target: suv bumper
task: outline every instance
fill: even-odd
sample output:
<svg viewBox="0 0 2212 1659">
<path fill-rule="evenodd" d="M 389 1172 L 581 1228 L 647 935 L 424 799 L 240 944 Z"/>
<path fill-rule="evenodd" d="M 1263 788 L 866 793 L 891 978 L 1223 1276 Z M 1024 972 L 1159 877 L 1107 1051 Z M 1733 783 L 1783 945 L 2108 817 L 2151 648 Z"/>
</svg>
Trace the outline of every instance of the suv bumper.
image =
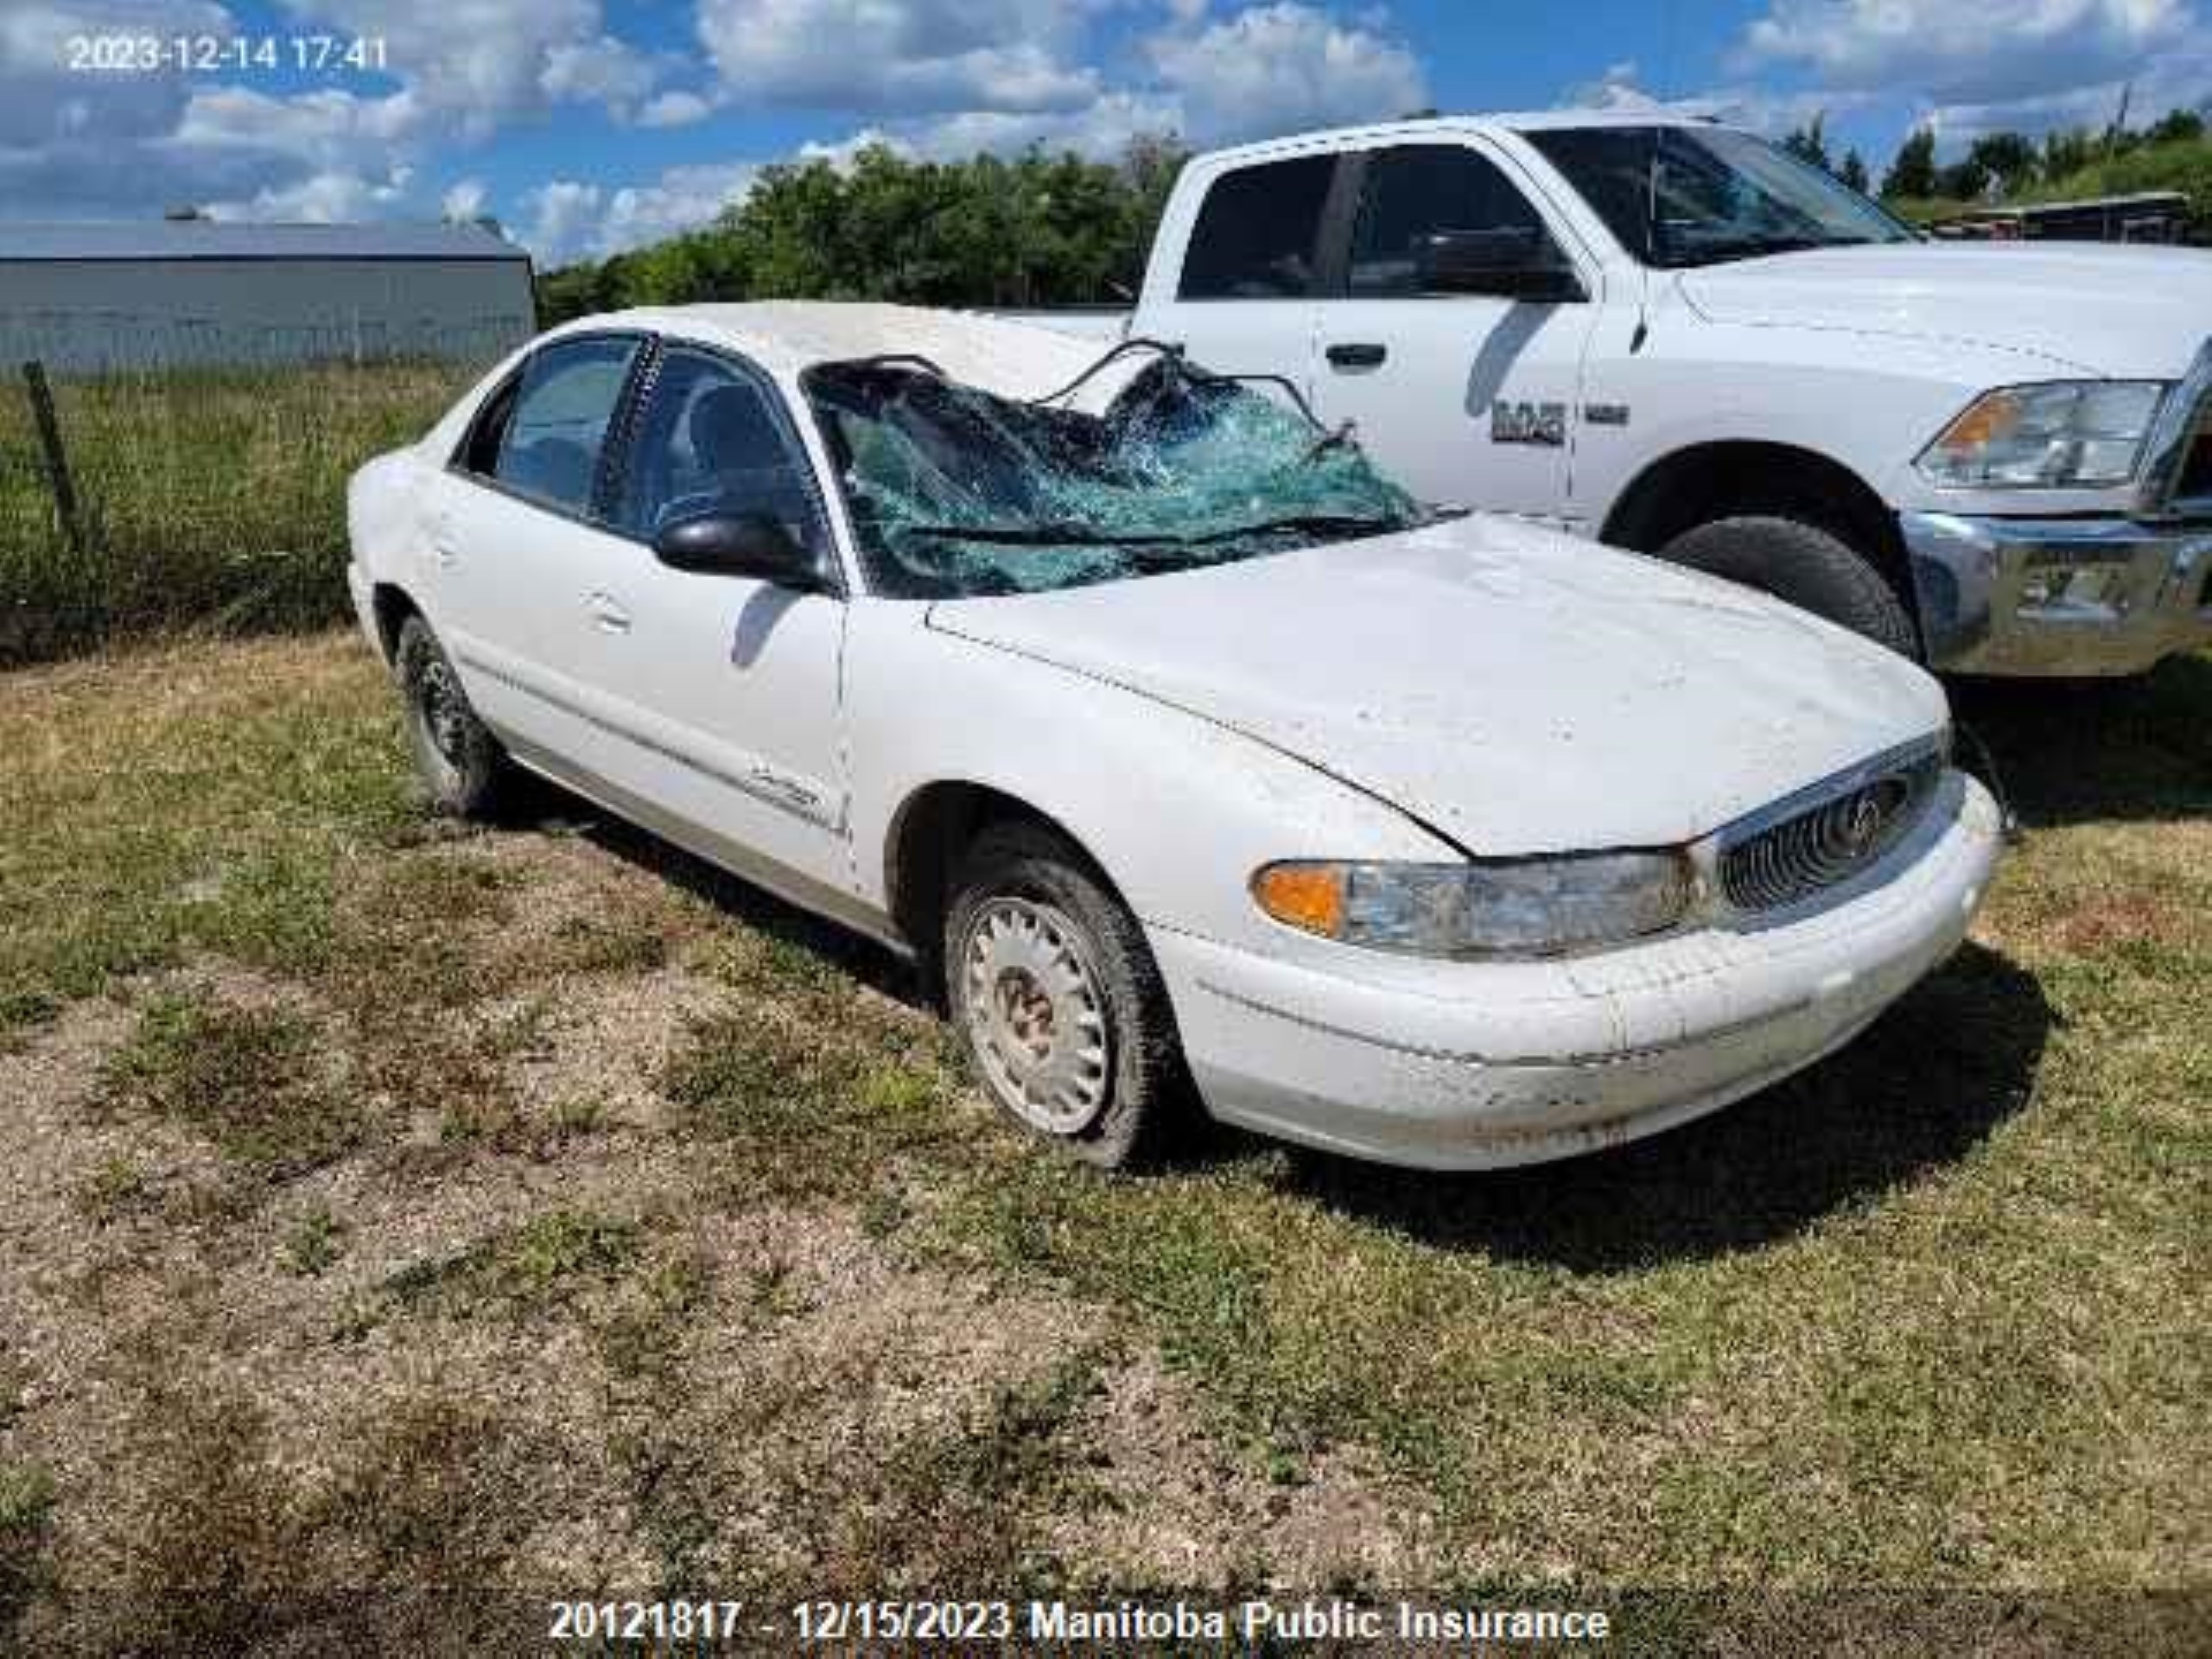
<svg viewBox="0 0 2212 1659">
<path fill-rule="evenodd" d="M 1929 665 L 1942 671 L 1998 675 L 2106 676 L 2143 672 L 2166 656 L 2212 644 L 2212 525 L 2164 525 L 2120 518 L 2022 519 L 1909 511 L 1899 515 L 1910 563 Z"/>
</svg>

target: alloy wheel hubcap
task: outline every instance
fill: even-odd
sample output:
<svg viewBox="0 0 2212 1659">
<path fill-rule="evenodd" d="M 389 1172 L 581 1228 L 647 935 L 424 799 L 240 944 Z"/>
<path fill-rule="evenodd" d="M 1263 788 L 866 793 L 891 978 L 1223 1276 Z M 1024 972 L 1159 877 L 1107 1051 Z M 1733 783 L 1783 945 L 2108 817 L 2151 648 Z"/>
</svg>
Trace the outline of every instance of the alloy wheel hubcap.
<svg viewBox="0 0 2212 1659">
<path fill-rule="evenodd" d="M 1019 898 L 994 898 L 976 911 L 963 947 L 962 984 L 966 1025 L 988 1079 L 1001 1100 L 1022 1120 L 1051 1135 L 1077 1134 L 1093 1123 L 1108 1103 L 1111 1056 L 1104 996 L 1087 949 L 1071 922 L 1055 909 Z"/>
</svg>

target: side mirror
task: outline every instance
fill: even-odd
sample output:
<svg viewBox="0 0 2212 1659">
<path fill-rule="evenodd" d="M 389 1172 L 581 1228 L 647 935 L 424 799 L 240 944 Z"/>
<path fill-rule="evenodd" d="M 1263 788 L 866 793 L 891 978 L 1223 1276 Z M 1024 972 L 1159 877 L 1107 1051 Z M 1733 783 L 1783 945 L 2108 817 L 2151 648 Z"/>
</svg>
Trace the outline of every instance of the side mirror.
<svg viewBox="0 0 2212 1659">
<path fill-rule="evenodd" d="M 1510 226 L 1489 229 L 1443 231 L 1421 238 L 1418 245 L 1419 270 L 1424 292 L 1493 296 L 1539 303 L 1578 302 L 1589 297 L 1573 268 L 1548 233 L 1535 226 Z"/>
<path fill-rule="evenodd" d="M 655 536 L 652 549 L 657 558 L 670 568 L 691 573 L 747 577 L 802 591 L 822 591 L 826 586 L 814 557 L 778 520 L 760 513 L 708 513 L 677 520 L 663 526 Z"/>
</svg>

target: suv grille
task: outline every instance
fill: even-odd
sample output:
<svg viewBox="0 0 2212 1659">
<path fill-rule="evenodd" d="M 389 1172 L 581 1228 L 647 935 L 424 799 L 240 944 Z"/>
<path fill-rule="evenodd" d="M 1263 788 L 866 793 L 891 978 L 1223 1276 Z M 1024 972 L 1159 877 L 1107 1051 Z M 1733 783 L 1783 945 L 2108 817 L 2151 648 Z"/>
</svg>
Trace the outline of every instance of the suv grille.
<svg viewBox="0 0 2212 1659">
<path fill-rule="evenodd" d="M 1898 756 L 1892 763 L 1849 773 L 1824 795 L 1772 822 L 1724 849 L 1718 866 L 1721 886 L 1729 901 L 1742 911 L 1764 911 L 1797 903 L 1847 880 L 1883 856 L 1904 836 L 1923 811 L 1946 768 L 1941 751 L 1928 749 Z"/>
</svg>

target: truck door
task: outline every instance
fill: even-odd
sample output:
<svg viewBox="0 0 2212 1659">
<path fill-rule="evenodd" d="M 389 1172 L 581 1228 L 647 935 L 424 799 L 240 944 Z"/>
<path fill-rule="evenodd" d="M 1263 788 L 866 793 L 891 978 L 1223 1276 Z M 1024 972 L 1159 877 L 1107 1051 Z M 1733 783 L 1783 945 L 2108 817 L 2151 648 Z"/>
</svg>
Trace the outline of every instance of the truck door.
<svg viewBox="0 0 2212 1659">
<path fill-rule="evenodd" d="M 1541 215 L 1503 168 L 1467 141 L 1425 143 L 1374 149 L 1346 157 L 1360 174 L 1339 186 L 1338 200 L 1349 210 L 1340 257 L 1324 247 L 1327 264 L 1341 264 L 1341 280 L 1325 270 L 1324 296 L 1317 303 L 1314 406 L 1331 425 L 1349 420 L 1382 468 L 1422 499 L 1558 520 L 1568 517 L 1569 470 L 1583 357 L 1600 308 L 1586 301 L 1536 302 L 1464 290 L 1437 251 L 1479 245 L 1481 238 L 1557 248 Z M 1599 280 L 1595 268 L 1577 275 L 1584 285 Z"/>
<path fill-rule="evenodd" d="M 1173 293 L 1147 291 L 1136 332 L 1185 347 L 1192 362 L 1219 373 L 1282 376 L 1306 397 L 1313 390 L 1316 293 L 1324 219 L 1339 158 L 1328 153 L 1259 162 L 1224 171 L 1211 181 L 1187 224 L 1165 226 L 1156 269 L 1175 273 Z M 1170 246 L 1179 232 L 1187 238 L 1178 260 Z"/>
</svg>

